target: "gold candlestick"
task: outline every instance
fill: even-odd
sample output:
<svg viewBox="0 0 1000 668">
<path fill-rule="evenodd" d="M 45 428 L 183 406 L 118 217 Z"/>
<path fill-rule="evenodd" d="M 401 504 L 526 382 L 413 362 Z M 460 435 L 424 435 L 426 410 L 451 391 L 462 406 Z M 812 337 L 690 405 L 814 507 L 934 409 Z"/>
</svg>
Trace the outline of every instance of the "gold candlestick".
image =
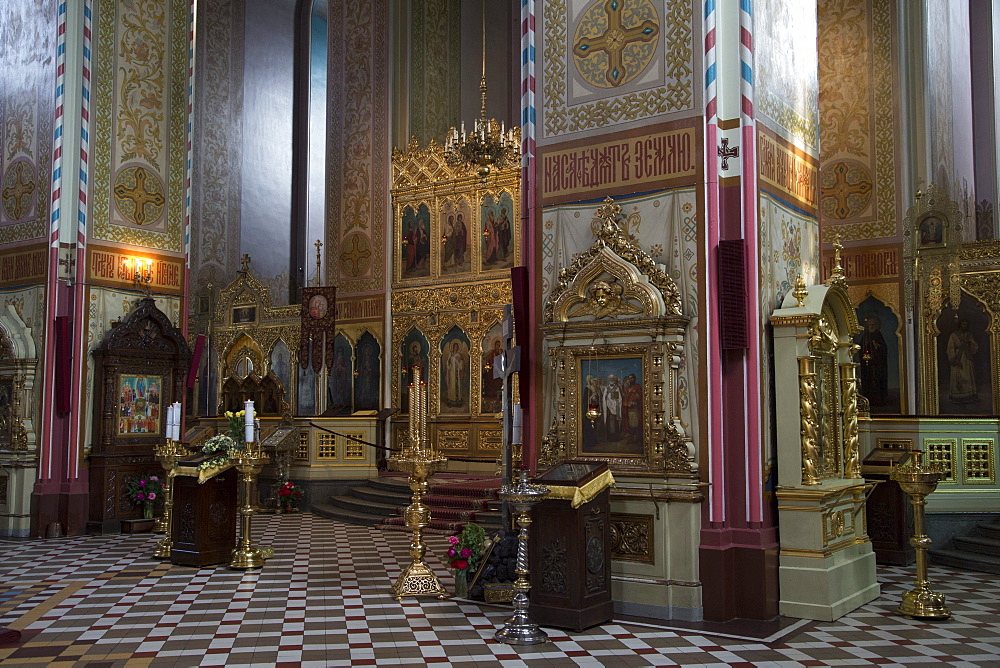
<svg viewBox="0 0 1000 668">
<path fill-rule="evenodd" d="M 164 443 L 156 446 L 155 454 L 165 472 L 164 491 L 164 514 L 162 519 L 164 536 L 156 545 L 153 556 L 160 559 L 169 559 L 172 551 L 172 535 L 171 528 L 173 501 L 172 493 L 173 479 L 173 470 L 176 463 L 179 459 L 187 454 L 183 445 L 179 442 L 168 440 Z"/>
<path fill-rule="evenodd" d="M 897 611 L 902 616 L 932 619 L 948 619 L 952 614 L 945 604 L 945 597 L 931 589 L 927 574 L 927 551 L 932 543 L 931 539 L 924 534 L 924 519 L 925 497 L 934 491 L 944 473 L 936 466 L 922 466 L 922 451 L 912 451 L 912 463 L 892 470 L 889 476 L 910 496 L 914 511 L 914 536 L 909 539 L 916 552 L 916 587 L 904 593 Z"/>
<path fill-rule="evenodd" d="M 231 561 L 229 565 L 229 569 L 249 569 L 261 567 L 267 558 L 273 555 L 273 550 L 269 548 L 261 548 L 251 544 L 251 529 L 254 510 L 252 503 L 252 492 L 257 476 L 269 459 L 262 451 L 249 449 L 255 444 L 247 444 L 247 449 L 241 452 L 235 459 L 235 466 L 240 475 L 240 493 L 241 497 L 240 518 L 240 524 L 241 534 L 239 543 L 233 551 Z"/>
<path fill-rule="evenodd" d="M 395 598 L 400 601 L 404 596 L 435 596 L 442 599 L 447 597 L 447 593 L 434 573 L 423 561 L 426 549 L 422 541 L 422 531 L 430 522 L 430 509 L 421 502 L 428 488 L 427 478 L 443 467 L 447 460 L 436 453 L 426 440 L 426 383 L 420 382 L 420 367 L 413 367 L 413 381 L 410 386 L 410 416 L 409 443 L 398 456 L 390 458 L 388 462 L 389 469 L 409 473 L 409 483 L 412 493 L 412 500 L 404 514 L 406 526 L 412 531 L 410 551 L 411 561 L 391 587 Z"/>
</svg>

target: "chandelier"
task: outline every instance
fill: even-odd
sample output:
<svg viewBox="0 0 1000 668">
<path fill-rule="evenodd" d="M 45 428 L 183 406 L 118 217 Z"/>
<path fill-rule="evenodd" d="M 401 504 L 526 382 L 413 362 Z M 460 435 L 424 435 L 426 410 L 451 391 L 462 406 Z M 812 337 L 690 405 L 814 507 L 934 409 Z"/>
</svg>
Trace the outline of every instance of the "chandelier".
<svg viewBox="0 0 1000 668">
<path fill-rule="evenodd" d="M 475 120 L 472 132 L 466 133 L 464 120 L 461 124 L 461 129 L 450 128 L 445 142 L 444 153 L 447 163 L 453 166 L 465 166 L 474 167 L 481 181 L 485 181 L 493 169 L 502 170 L 515 165 L 520 160 L 520 133 L 518 128 L 513 127 L 506 129 L 503 123 L 486 117 L 486 104 L 487 88 L 485 70 L 486 55 L 485 2 L 482 2 L 482 36 L 483 48 L 482 52 L 481 105 L 481 117 Z"/>
</svg>

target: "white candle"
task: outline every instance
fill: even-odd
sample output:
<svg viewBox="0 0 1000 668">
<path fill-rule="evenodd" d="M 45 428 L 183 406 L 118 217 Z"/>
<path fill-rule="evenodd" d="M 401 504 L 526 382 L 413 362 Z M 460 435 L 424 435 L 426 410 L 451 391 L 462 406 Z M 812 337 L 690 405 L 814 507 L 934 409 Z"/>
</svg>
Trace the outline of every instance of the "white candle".
<svg viewBox="0 0 1000 668">
<path fill-rule="evenodd" d="M 173 404 L 167 407 L 165 436 L 169 440 L 173 440 L 173 415 L 174 409 Z"/>
<path fill-rule="evenodd" d="M 248 399 L 245 403 L 245 439 L 248 444 L 254 442 L 254 402 Z"/>
<path fill-rule="evenodd" d="M 173 403 L 174 411 L 174 428 L 173 430 L 174 436 L 173 440 L 180 442 L 181 438 L 181 432 L 182 410 L 181 404 L 179 401 Z"/>
</svg>

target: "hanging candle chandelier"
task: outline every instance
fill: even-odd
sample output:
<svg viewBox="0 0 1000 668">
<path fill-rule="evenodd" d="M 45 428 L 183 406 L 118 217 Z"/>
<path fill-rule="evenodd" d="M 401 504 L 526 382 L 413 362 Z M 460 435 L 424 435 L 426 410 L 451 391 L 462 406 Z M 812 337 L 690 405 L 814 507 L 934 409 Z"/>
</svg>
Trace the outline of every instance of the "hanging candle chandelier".
<svg viewBox="0 0 1000 668">
<path fill-rule="evenodd" d="M 520 133 L 517 127 L 505 128 L 504 123 L 486 117 L 486 106 L 487 88 L 485 70 L 486 57 L 485 2 L 482 2 L 482 75 L 480 87 L 481 97 L 481 117 L 475 120 L 473 130 L 467 134 L 463 120 L 460 129 L 450 128 L 445 141 L 444 152 L 446 161 L 453 166 L 465 165 L 475 168 L 481 181 L 485 181 L 493 169 L 502 170 L 514 166 L 520 160 Z"/>
</svg>

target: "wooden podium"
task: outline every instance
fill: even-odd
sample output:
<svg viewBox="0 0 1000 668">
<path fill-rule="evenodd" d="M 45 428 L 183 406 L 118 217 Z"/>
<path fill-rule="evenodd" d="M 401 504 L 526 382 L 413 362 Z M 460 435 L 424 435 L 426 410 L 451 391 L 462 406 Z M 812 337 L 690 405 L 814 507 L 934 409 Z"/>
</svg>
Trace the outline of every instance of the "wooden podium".
<svg viewBox="0 0 1000 668">
<path fill-rule="evenodd" d="M 539 625 L 568 628 L 579 631 L 611 620 L 613 615 L 611 588 L 609 487 L 615 482 L 605 462 L 568 461 L 557 465 L 535 478 L 534 482 L 550 488 L 550 496 L 533 508 L 529 558 L 532 587 L 530 594 L 529 617 Z"/>
<path fill-rule="evenodd" d="M 867 481 L 879 482 L 866 501 L 866 509 L 868 533 L 875 553 L 877 563 L 906 566 L 914 562 L 916 555 L 910 539 L 913 535 L 913 509 L 908 497 L 896 482 L 890 479 L 891 470 L 908 462 L 910 452 L 900 447 L 879 445 L 861 463 L 861 473 Z"/>
<path fill-rule="evenodd" d="M 174 504 L 171 527 L 173 544 L 170 557 L 172 564 L 203 566 L 229 562 L 236 545 L 237 471 L 231 464 L 226 468 L 209 471 L 198 471 L 197 466 L 208 456 L 198 456 L 178 462 L 174 470 L 173 494 Z"/>
</svg>

